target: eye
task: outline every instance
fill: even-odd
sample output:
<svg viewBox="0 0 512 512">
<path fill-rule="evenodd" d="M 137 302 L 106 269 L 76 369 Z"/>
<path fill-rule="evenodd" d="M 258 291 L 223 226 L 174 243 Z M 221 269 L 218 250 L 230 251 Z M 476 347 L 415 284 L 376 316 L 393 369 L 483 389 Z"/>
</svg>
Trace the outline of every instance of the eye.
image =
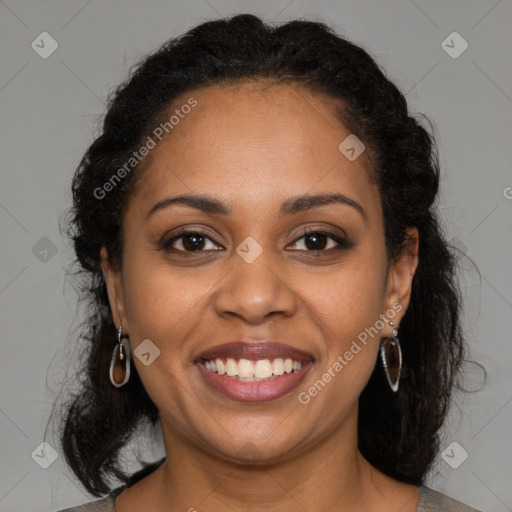
<svg viewBox="0 0 512 512">
<path fill-rule="evenodd" d="M 292 245 L 297 245 L 299 241 L 304 239 L 303 246 L 310 251 L 325 251 L 328 249 L 346 249 L 350 248 L 352 244 L 346 239 L 333 233 L 317 230 L 306 230 L 304 236 L 296 240 Z M 329 240 L 331 243 L 329 246 Z"/>
<path fill-rule="evenodd" d="M 207 234 L 200 231 L 195 231 L 190 230 L 183 231 L 164 241 L 161 245 L 162 250 L 187 253 L 200 252 L 204 252 L 210 250 L 222 250 Z M 330 249 L 349 249 L 353 245 L 344 237 L 326 231 L 318 230 L 305 230 L 305 234 L 294 242 L 290 247 L 300 245 L 300 240 L 307 252 L 326 252 Z M 302 251 L 305 249 L 296 247 L 291 250 L 298 250 Z"/>
<path fill-rule="evenodd" d="M 205 250 L 219 250 L 211 238 L 204 233 L 199 231 L 182 231 L 181 233 L 163 242 L 162 249 L 167 250 L 173 250 L 181 252 L 201 252 Z M 208 247 L 208 243 L 210 243 L 211 247 Z"/>
</svg>

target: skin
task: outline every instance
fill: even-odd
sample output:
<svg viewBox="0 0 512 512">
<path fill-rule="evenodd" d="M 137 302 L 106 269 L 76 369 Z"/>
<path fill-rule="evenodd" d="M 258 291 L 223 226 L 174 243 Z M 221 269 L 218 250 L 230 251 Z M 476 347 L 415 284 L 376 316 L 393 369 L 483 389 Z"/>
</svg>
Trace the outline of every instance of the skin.
<svg viewBox="0 0 512 512">
<path fill-rule="evenodd" d="M 298 402 L 297 394 L 311 387 L 362 332 L 397 303 L 402 307 L 392 320 L 398 325 L 409 303 L 412 279 L 417 266 L 418 234 L 411 228 L 405 253 L 392 263 L 386 257 L 381 203 L 378 188 L 370 182 L 365 153 L 351 163 L 337 148 L 350 133 L 335 115 L 330 99 L 292 84 L 267 87 L 260 83 L 251 82 L 230 86 L 203 88 L 183 96 L 172 107 L 179 108 L 192 95 L 199 104 L 148 154 L 141 179 L 128 203 L 123 219 L 125 241 L 122 268 L 110 267 L 105 247 L 100 251 L 114 322 L 129 334 L 132 351 L 147 338 L 161 350 L 160 356 L 147 367 L 136 356 L 131 359 L 160 414 L 167 461 L 150 475 L 120 494 L 116 502 L 116 512 L 141 510 L 258 511 L 373 511 L 414 512 L 418 502 L 418 488 L 389 478 L 370 465 L 357 449 L 358 398 L 376 365 L 380 337 L 392 335 L 388 323 L 306 406 Z M 277 400 L 261 404 L 234 402 L 208 387 L 193 361 L 203 350 L 231 340 L 274 339 L 313 353 L 315 364 L 297 390 Z M 357 201 L 364 209 L 364 217 L 351 205 L 334 203 L 291 215 L 278 214 L 282 202 L 298 195 L 337 192 Z M 233 209 L 228 215 L 206 213 L 188 206 L 172 205 L 147 217 L 148 212 L 159 200 L 181 194 L 210 194 Z M 179 227 L 207 232 L 205 252 L 186 253 L 181 237 L 166 251 L 158 244 L 175 236 Z M 321 250 L 308 249 L 304 228 L 326 230 L 349 239 L 353 247 L 336 251 L 337 242 L 327 237 Z M 254 262 L 246 263 L 235 250 L 250 235 L 264 250 Z"/>
</svg>

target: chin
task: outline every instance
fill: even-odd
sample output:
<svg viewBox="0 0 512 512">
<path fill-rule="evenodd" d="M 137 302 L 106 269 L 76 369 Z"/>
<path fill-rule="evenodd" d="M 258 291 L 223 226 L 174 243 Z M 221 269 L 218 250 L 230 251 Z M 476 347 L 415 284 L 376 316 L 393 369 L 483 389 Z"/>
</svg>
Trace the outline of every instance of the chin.
<svg viewBox="0 0 512 512">
<path fill-rule="evenodd" d="M 209 442 L 209 452 L 213 448 L 215 456 L 241 465 L 264 466 L 285 460 L 292 457 L 295 451 L 301 452 L 297 445 L 297 436 L 284 438 L 284 439 L 271 434 L 275 429 L 275 425 L 270 429 L 264 431 L 263 435 L 255 436 L 247 435 L 247 431 L 243 434 L 238 435 L 234 431 L 232 437 L 222 439 Z"/>
</svg>

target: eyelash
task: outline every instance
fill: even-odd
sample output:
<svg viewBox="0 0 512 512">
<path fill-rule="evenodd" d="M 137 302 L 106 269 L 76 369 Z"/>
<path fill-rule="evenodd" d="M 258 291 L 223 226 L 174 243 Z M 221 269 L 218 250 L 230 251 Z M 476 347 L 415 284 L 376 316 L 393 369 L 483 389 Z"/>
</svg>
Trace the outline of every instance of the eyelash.
<svg viewBox="0 0 512 512">
<path fill-rule="evenodd" d="M 327 252 L 333 250 L 340 250 L 352 248 L 354 244 L 350 242 L 346 239 L 331 232 L 317 229 L 305 229 L 304 234 L 293 242 L 292 245 L 297 243 L 300 240 L 313 234 L 324 235 L 338 244 L 338 246 L 329 249 L 311 250 L 300 250 L 297 252 Z M 187 235 L 200 235 L 215 244 L 218 245 L 208 234 L 200 230 L 184 230 L 160 244 L 160 249 L 166 251 L 171 251 L 181 253 L 191 254 L 205 252 L 205 250 L 193 251 L 189 251 L 180 249 L 176 249 L 170 246 L 175 242 Z"/>
</svg>

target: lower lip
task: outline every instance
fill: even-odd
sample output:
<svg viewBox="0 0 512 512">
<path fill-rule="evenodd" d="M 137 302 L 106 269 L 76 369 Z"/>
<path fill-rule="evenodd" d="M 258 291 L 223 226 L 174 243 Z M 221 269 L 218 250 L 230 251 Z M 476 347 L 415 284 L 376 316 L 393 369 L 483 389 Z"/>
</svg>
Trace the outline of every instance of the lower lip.
<svg viewBox="0 0 512 512">
<path fill-rule="evenodd" d="M 206 368 L 202 362 L 196 364 L 205 379 L 213 388 L 229 398 L 236 401 L 243 402 L 266 402 L 280 398 L 288 394 L 300 384 L 313 364 L 312 362 L 305 362 L 301 369 L 275 377 L 269 380 L 248 382 L 240 381 L 211 371 Z"/>
</svg>

